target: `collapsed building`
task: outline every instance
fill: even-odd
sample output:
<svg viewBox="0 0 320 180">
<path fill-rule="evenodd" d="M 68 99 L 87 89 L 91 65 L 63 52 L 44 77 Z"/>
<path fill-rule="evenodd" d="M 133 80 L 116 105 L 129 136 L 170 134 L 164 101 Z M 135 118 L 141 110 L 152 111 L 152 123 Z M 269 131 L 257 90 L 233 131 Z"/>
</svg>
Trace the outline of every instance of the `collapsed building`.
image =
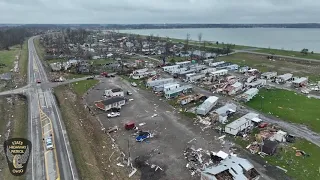
<svg viewBox="0 0 320 180">
<path fill-rule="evenodd" d="M 213 166 L 205 168 L 201 173 L 201 180 L 256 180 L 260 178 L 260 175 L 254 167 L 248 160 L 238 157 L 230 155 L 227 156 L 229 157 L 227 157 L 221 161 L 220 162 L 217 166 Z"/>
</svg>

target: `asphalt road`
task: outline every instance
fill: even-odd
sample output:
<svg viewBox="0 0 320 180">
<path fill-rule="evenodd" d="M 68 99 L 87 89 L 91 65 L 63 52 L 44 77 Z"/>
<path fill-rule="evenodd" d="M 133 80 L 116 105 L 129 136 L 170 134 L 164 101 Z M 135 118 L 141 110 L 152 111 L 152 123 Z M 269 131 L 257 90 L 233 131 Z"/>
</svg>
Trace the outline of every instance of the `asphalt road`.
<svg viewBox="0 0 320 180">
<path fill-rule="evenodd" d="M 28 65 L 28 85 L 20 88 L 4 92 L 0 92 L 0 95 L 23 94 L 28 97 L 28 138 L 32 143 L 32 150 L 27 170 L 27 180 L 78 180 L 78 173 L 76 168 L 67 134 L 64 124 L 61 118 L 61 114 L 55 98 L 52 93 L 52 88 L 57 86 L 74 82 L 86 79 L 87 77 L 70 80 L 60 83 L 55 83 L 49 82 L 46 73 L 36 52 L 33 41 L 35 37 L 31 37 L 28 41 L 29 60 Z M 51 150 L 47 150 L 45 141 L 48 137 L 52 137 L 54 148 Z M 39 79 L 42 83 L 36 83 Z"/>
<path fill-rule="evenodd" d="M 30 125 L 33 130 L 33 133 L 31 129 L 31 136 L 35 131 L 36 138 L 30 138 L 36 145 L 34 149 L 35 153 L 32 157 L 33 162 L 32 165 L 32 169 L 37 173 L 31 173 L 31 180 L 45 179 L 49 180 L 54 179 L 68 179 L 73 180 L 78 179 L 78 176 L 70 146 L 66 131 L 62 120 L 60 112 L 55 99 L 50 88 L 45 88 L 39 84 L 35 84 L 35 94 L 30 94 L 30 98 L 32 108 L 30 110 L 30 114 L 35 114 L 38 121 Z M 48 79 L 46 73 L 36 52 L 33 42 L 34 38 L 30 38 L 29 42 L 29 84 L 32 84 L 39 80 L 43 83 L 48 83 Z M 51 136 L 53 138 L 54 150 L 46 150 L 45 144 L 44 140 Z M 44 163 L 44 171 L 42 166 L 38 170 L 37 166 Z M 41 159 L 38 157 L 43 157 L 44 161 L 38 162 Z M 36 156 L 37 151 L 41 156 Z M 40 143 L 38 137 L 41 137 Z"/>
</svg>

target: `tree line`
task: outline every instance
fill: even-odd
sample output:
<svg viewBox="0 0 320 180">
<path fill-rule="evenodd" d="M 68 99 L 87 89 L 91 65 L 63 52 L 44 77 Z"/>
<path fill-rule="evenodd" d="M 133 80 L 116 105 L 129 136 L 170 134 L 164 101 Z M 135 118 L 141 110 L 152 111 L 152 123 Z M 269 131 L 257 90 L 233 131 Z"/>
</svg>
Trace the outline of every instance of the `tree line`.
<svg viewBox="0 0 320 180">
<path fill-rule="evenodd" d="M 10 50 L 10 47 L 15 45 L 19 45 L 22 46 L 26 38 L 31 36 L 32 34 L 33 36 L 33 30 L 32 28 L 24 27 L 14 27 L 10 28 L 0 28 L 0 50 L 6 49 L 4 50 Z"/>
</svg>

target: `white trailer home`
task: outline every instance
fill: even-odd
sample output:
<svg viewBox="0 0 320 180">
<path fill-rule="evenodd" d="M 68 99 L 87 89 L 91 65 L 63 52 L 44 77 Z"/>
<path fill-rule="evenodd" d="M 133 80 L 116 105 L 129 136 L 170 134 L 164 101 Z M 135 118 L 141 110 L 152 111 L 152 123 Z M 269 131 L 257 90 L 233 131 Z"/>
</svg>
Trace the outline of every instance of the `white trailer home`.
<svg viewBox="0 0 320 180">
<path fill-rule="evenodd" d="M 156 86 L 153 87 L 153 91 L 158 92 L 163 92 L 164 91 L 164 87 L 167 86 L 174 84 L 177 84 L 177 82 L 171 82 L 173 83 L 169 83 Z"/>
<path fill-rule="evenodd" d="M 209 68 L 202 70 L 201 73 L 210 73 L 216 71 L 216 68 Z"/>
<path fill-rule="evenodd" d="M 277 76 L 277 72 L 266 72 L 261 74 L 261 78 L 269 80 L 276 77 Z"/>
<path fill-rule="evenodd" d="M 152 87 L 161 85 L 174 82 L 174 79 L 172 78 L 164 78 L 166 79 L 161 79 L 150 81 L 149 80 L 146 84 L 147 87 Z"/>
<path fill-rule="evenodd" d="M 288 73 L 285 74 L 277 76 L 275 82 L 278 83 L 285 83 L 291 79 L 292 79 L 293 75 L 294 74 Z"/>
<path fill-rule="evenodd" d="M 251 120 L 245 117 L 246 115 L 242 117 L 225 126 L 225 132 L 232 135 L 236 135 L 241 131 L 247 128 L 252 126 L 253 124 Z"/>
<path fill-rule="evenodd" d="M 130 76 L 131 78 L 136 79 L 140 79 L 145 78 L 147 77 L 156 75 L 156 71 L 149 71 L 146 67 L 145 69 L 141 69 L 133 71 L 132 75 L 131 73 Z"/>
<path fill-rule="evenodd" d="M 180 86 L 181 85 L 177 83 L 173 83 L 171 84 L 164 84 L 163 89 L 164 92 L 166 93 L 166 92 L 174 90 L 179 88 Z"/>
<path fill-rule="evenodd" d="M 219 62 L 210 62 L 209 65 L 211 67 L 215 67 L 221 64 L 224 64 L 225 62 L 226 61 L 221 61 Z"/>
<path fill-rule="evenodd" d="M 174 69 L 169 71 L 170 74 L 176 74 L 182 72 L 184 72 L 188 70 L 188 68 L 177 68 L 179 69 Z"/>
<path fill-rule="evenodd" d="M 186 81 L 189 82 L 194 82 L 201 79 L 205 77 L 206 74 L 204 73 L 198 73 L 200 74 L 196 73 L 190 73 L 192 74 L 187 74 L 186 77 Z"/>
<path fill-rule="evenodd" d="M 182 62 L 176 62 L 175 64 L 180 66 L 181 67 L 186 67 L 191 65 L 193 63 L 190 61 L 184 61 Z"/>
<path fill-rule="evenodd" d="M 175 69 L 179 69 L 180 66 L 178 65 L 174 65 L 170 66 L 166 66 L 162 67 L 165 72 L 168 72 L 171 73 L 169 72 Z"/>
<path fill-rule="evenodd" d="M 216 77 L 220 76 L 227 75 L 228 71 L 229 70 L 223 69 L 216 71 L 210 73 L 210 75 Z"/>
<path fill-rule="evenodd" d="M 253 97 L 257 95 L 259 91 L 257 88 L 252 88 L 248 90 L 241 95 L 241 100 L 246 102 L 250 101 Z"/>
<path fill-rule="evenodd" d="M 207 115 L 217 103 L 218 101 L 218 97 L 214 96 L 211 96 L 207 98 L 201 105 L 196 108 L 196 114 L 201 115 Z"/>
<path fill-rule="evenodd" d="M 257 79 L 259 80 L 249 83 L 245 83 L 245 86 L 251 88 L 257 88 L 265 86 L 267 82 L 265 79 Z"/>
<path fill-rule="evenodd" d="M 180 86 L 179 88 L 165 92 L 165 97 L 168 99 L 178 97 L 181 93 L 185 93 L 193 91 L 192 90 L 192 86 L 190 85 L 186 85 L 184 86 Z"/>
</svg>

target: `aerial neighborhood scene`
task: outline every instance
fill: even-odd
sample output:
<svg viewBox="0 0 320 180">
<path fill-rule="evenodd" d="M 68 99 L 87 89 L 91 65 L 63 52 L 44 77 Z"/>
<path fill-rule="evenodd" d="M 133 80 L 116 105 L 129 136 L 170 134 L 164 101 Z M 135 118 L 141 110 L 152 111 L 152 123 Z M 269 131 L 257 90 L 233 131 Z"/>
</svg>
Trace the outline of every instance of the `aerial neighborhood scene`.
<svg viewBox="0 0 320 180">
<path fill-rule="evenodd" d="M 130 2 L 115 1 L 105 2 L 92 1 L 90 5 L 82 1 L 76 2 L 67 0 L 56 4 L 31 6 L 22 2 L 3 2 L 0 8 L 6 14 L 0 18 L 0 179 L 11 180 L 196 180 L 315 180 L 320 178 L 320 25 L 313 16 L 319 15 L 320 3 L 306 0 L 306 6 L 295 1 L 288 4 L 267 0 L 263 3 L 250 0 L 226 2 L 201 0 L 172 2 L 167 0 Z M 252 6 L 250 11 L 240 12 L 246 5 Z M 54 13 L 53 8 L 59 8 L 58 13 Z M 11 13 L 6 8 L 14 9 Z M 101 11 L 106 8 L 111 12 Z M 266 18 L 265 13 L 272 14 Z"/>
</svg>

